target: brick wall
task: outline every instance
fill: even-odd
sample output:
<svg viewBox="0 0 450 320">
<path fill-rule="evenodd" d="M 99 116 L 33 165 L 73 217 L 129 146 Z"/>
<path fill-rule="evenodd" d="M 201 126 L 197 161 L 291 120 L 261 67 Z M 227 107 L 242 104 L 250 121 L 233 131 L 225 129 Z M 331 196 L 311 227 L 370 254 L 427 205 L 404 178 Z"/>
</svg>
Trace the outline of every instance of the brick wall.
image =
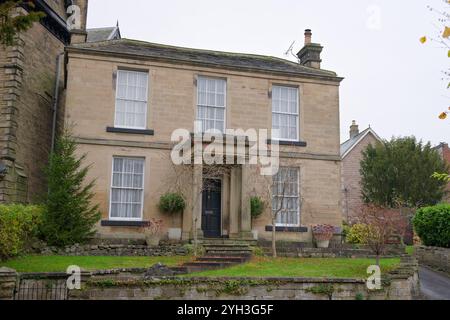
<svg viewBox="0 0 450 320">
<path fill-rule="evenodd" d="M 354 148 L 343 160 L 341 164 L 342 168 L 342 173 L 341 177 L 342 181 L 342 202 L 343 218 L 348 221 L 358 215 L 359 209 L 363 204 L 361 196 L 361 186 L 360 163 L 362 159 L 362 152 L 366 149 L 369 144 L 374 144 L 378 141 L 370 132 Z"/>
</svg>

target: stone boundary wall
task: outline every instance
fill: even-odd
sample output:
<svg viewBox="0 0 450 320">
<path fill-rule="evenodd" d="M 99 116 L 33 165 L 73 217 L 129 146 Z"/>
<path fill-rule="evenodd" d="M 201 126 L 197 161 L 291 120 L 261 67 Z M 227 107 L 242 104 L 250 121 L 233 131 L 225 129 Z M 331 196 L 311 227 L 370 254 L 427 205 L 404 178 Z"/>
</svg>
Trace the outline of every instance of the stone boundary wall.
<svg viewBox="0 0 450 320">
<path fill-rule="evenodd" d="M 400 267 L 382 278 L 383 289 L 375 291 L 368 291 L 365 280 L 359 279 L 284 278 L 241 278 L 169 277 L 156 277 L 149 280 L 117 274 L 106 277 L 100 274 L 94 275 L 84 281 L 82 290 L 69 291 L 69 299 L 74 300 L 194 300 L 412 300 L 419 296 L 418 263 L 413 257 L 403 257 Z"/>
<path fill-rule="evenodd" d="M 368 291 L 365 280 L 359 279 L 289 278 L 225 278 L 153 277 L 148 280 L 144 280 L 145 269 L 123 269 L 88 272 L 83 272 L 81 276 L 82 282 L 82 290 L 68 290 L 67 299 L 72 300 L 195 300 L 293 300 L 410 300 L 419 297 L 418 263 L 414 257 L 402 257 L 401 264 L 399 268 L 384 276 L 382 280 L 383 288 L 377 291 Z M 45 273 L 23 274 L 18 275 L 14 270 L 4 268 L 0 270 L 0 300 L 13 300 L 14 289 L 20 277 L 22 283 L 43 282 L 52 290 L 52 285 L 56 286 L 67 275 L 62 273 Z"/>
<path fill-rule="evenodd" d="M 418 259 L 419 263 L 444 272 L 450 275 L 450 248 L 429 247 L 425 246 L 415 246 L 415 255 Z"/>
<path fill-rule="evenodd" d="M 184 256 L 188 254 L 188 249 L 180 244 L 165 244 L 155 247 L 150 247 L 146 245 L 134 244 L 90 244 L 86 245 L 74 245 L 63 248 L 51 247 L 47 247 L 36 249 L 33 252 L 43 255 L 82 256 Z"/>
<path fill-rule="evenodd" d="M 349 244 L 331 243 L 329 248 L 314 248 L 311 244 L 298 242 L 277 242 L 277 255 L 281 257 L 316 258 L 373 258 L 375 257 L 372 251 L 368 248 L 364 246 L 355 247 L 355 246 Z M 398 257 L 405 254 L 405 247 L 401 245 L 390 245 L 384 257 L 388 258 L 391 257 Z M 271 242 L 263 241 L 258 241 L 258 246 L 263 249 L 264 254 L 271 255 L 272 250 L 271 247 Z"/>
</svg>

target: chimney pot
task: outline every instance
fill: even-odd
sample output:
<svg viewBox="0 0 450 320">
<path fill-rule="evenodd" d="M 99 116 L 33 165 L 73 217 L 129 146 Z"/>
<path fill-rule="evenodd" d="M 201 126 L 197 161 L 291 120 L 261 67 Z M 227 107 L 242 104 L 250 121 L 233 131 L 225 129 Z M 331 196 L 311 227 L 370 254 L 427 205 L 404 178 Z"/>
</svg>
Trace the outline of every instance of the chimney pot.
<svg viewBox="0 0 450 320">
<path fill-rule="evenodd" d="M 312 33 L 311 29 L 306 29 L 305 32 L 305 45 L 311 44 L 312 42 Z"/>
</svg>

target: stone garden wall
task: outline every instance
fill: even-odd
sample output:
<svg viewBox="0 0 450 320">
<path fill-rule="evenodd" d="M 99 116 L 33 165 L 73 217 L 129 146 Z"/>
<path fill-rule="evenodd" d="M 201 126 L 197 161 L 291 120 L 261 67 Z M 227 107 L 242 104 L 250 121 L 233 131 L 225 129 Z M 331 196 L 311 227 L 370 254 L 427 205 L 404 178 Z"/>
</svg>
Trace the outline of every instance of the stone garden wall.
<svg viewBox="0 0 450 320">
<path fill-rule="evenodd" d="M 419 262 L 419 263 L 450 274 L 450 248 L 444 248 L 421 246 L 416 246 L 415 249 L 415 254 Z"/>
<path fill-rule="evenodd" d="M 13 299 L 14 287 L 20 284 L 16 290 L 20 295 L 15 297 L 27 300 L 36 297 L 27 290 L 30 286 L 40 284 L 40 296 L 49 299 L 88 300 L 207 300 L 269 300 L 356 300 L 411 300 L 419 296 L 418 263 L 413 257 L 403 257 L 400 268 L 382 277 L 382 290 L 368 291 L 365 280 L 357 279 L 289 278 L 201 278 L 152 276 L 144 278 L 145 269 L 129 269 L 89 272 L 83 272 L 82 277 L 82 290 L 71 290 L 61 291 L 65 274 L 22 274 L 18 276 L 13 269 L 0 269 L 0 299 Z"/>
<path fill-rule="evenodd" d="M 64 248 L 48 247 L 36 248 L 33 252 L 45 255 L 81 256 L 183 256 L 188 254 L 188 249 L 181 244 L 177 244 L 163 243 L 159 246 L 155 247 L 150 247 L 144 244 L 115 244 L 101 243 L 99 244 L 75 245 Z"/>
<path fill-rule="evenodd" d="M 278 256 L 283 257 L 314 258 L 373 258 L 374 256 L 373 252 L 367 247 L 362 245 L 358 246 L 336 242 L 331 242 L 329 248 L 314 248 L 311 243 L 293 242 L 287 242 L 279 241 L 277 244 L 277 252 Z M 405 247 L 401 245 L 390 245 L 387 249 L 384 257 L 398 257 L 405 254 Z M 270 241 L 262 241 L 258 241 L 258 246 L 263 249 L 265 254 L 270 255 L 272 250 Z"/>
<path fill-rule="evenodd" d="M 157 277 L 147 280 L 134 276 L 127 277 L 120 274 L 106 276 L 98 274 L 84 281 L 82 290 L 69 292 L 69 299 L 78 300 L 202 300 L 353 300 L 412 300 L 419 296 L 418 263 L 413 257 L 403 257 L 400 268 L 383 277 L 381 290 L 369 291 L 365 280 L 357 279 L 322 279 L 300 278 L 202 278 L 170 277 Z"/>
</svg>

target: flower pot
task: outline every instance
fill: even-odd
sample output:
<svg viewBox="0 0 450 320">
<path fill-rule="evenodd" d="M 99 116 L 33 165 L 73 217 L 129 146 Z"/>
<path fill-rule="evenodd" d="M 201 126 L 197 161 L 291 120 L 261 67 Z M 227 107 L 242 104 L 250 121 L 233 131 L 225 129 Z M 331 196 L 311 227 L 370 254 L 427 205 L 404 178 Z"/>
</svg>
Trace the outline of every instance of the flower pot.
<svg viewBox="0 0 450 320">
<path fill-rule="evenodd" d="M 328 248 L 329 246 L 330 240 L 316 240 L 316 244 L 318 248 Z"/>
<path fill-rule="evenodd" d="M 180 228 L 169 228 L 168 231 L 168 236 L 169 240 L 177 240 L 177 241 L 181 240 L 182 233 L 182 229 Z"/>
<path fill-rule="evenodd" d="M 160 238 L 160 236 L 158 235 L 146 235 L 145 237 L 147 245 L 147 246 L 151 247 L 155 247 L 159 246 Z"/>
</svg>

